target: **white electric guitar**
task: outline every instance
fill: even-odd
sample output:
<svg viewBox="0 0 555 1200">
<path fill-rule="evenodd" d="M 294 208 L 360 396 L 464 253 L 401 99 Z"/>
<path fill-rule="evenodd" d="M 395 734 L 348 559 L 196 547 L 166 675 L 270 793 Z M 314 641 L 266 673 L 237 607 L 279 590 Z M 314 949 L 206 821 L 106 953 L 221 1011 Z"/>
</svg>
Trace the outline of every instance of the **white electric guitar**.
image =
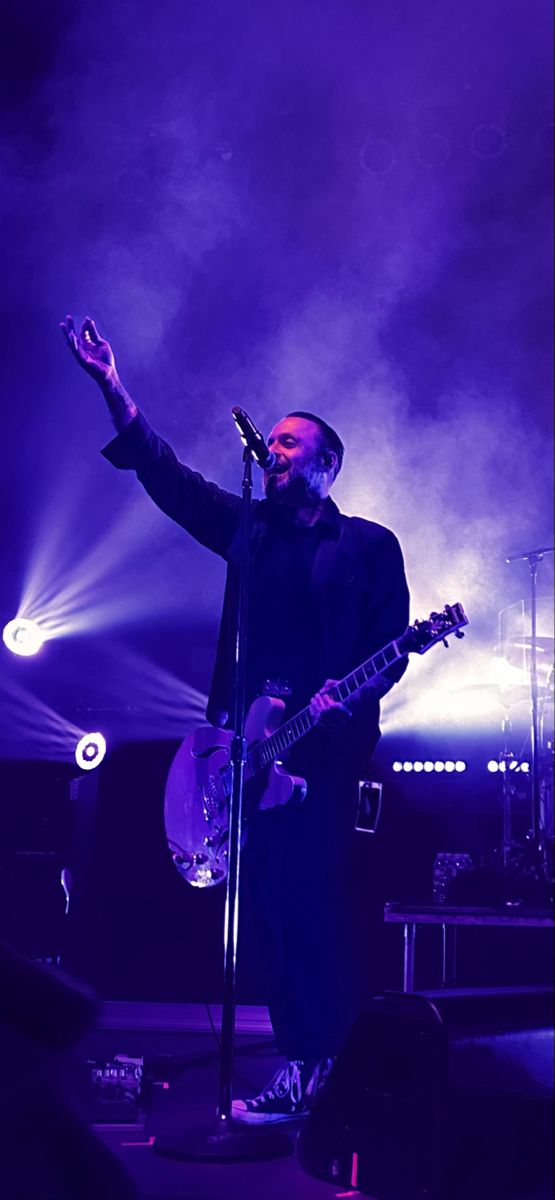
<svg viewBox="0 0 555 1200">
<path fill-rule="evenodd" d="M 176 867 L 182 877 L 193 886 L 203 888 L 218 885 L 227 877 L 228 810 L 231 786 L 230 746 L 234 735 L 232 731 L 206 726 L 189 735 L 180 746 L 170 768 L 165 791 L 165 826 L 169 849 Z M 287 773 L 280 761 L 283 755 L 315 726 L 315 721 L 308 706 L 284 722 L 285 705 L 282 700 L 262 695 L 251 705 L 245 722 L 245 735 L 248 747 L 244 775 L 247 818 L 249 808 L 266 809 L 305 798 L 306 781 Z M 344 702 L 358 692 L 398 660 L 414 652 L 422 654 L 441 641 L 447 644 L 448 635 L 463 636 L 461 629 L 469 623 L 461 604 L 445 605 L 442 613 L 432 612 L 427 620 L 414 622 L 401 637 L 392 641 L 335 685 L 330 694 L 335 701 Z"/>
</svg>

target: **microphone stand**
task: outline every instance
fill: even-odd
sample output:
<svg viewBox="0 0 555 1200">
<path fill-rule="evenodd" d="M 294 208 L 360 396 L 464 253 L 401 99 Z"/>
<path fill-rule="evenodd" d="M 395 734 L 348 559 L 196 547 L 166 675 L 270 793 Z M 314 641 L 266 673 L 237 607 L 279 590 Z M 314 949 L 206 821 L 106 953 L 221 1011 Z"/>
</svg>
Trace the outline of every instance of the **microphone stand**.
<svg viewBox="0 0 555 1200">
<path fill-rule="evenodd" d="M 245 735 L 247 626 L 252 510 L 252 450 L 247 444 L 243 451 L 242 503 L 240 525 L 240 548 L 237 629 L 235 652 L 234 736 L 231 743 L 230 758 L 232 784 L 229 807 L 228 865 L 224 928 L 224 973 L 218 1102 L 215 1120 L 186 1130 L 179 1129 L 156 1140 L 154 1148 L 160 1155 L 189 1161 L 244 1162 L 263 1161 L 291 1154 L 293 1148 L 291 1140 L 284 1134 L 243 1124 L 232 1119 L 232 1088 L 235 1029 L 237 948 L 239 921 L 239 894 L 244 772 L 247 750 Z"/>
<path fill-rule="evenodd" d="M 541 780 L 539 728 L 538 681 L 537 645 L 537 580 L 538 566 L 546 554 L 555 553 L 555 547 L 543 547 L 506 558 L 506 562 L 510 564 L 516 561 L 527 561 L 530 569 L 531 599 L 530 677 L 531 681 L 531 738 L 532 812 L 531 835 L 532 847 L 536 866 L 542 879 L 547 879 L 548 871 L 544 833 L 542 826 L 541 805 Z"/>
</svg>

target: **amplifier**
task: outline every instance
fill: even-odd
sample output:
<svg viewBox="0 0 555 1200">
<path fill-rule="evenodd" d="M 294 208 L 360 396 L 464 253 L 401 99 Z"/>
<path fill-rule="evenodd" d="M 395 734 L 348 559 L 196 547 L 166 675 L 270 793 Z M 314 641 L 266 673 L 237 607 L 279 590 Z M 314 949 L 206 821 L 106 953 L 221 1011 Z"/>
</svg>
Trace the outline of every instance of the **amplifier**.
<svg viewBox="0 0 555 1200">
<path fill-rule="evenodd" d="M 375 997 L 356 1022 L 339 1057 L 298 1137 L 298 1155 L 307 1173 L 382 1200 L 492 1200 L 521 1193 L 533 1194 L 551 1178 L 553 1067 L 553 989 L 522 988 L 386 994 Z"/>
</svg>

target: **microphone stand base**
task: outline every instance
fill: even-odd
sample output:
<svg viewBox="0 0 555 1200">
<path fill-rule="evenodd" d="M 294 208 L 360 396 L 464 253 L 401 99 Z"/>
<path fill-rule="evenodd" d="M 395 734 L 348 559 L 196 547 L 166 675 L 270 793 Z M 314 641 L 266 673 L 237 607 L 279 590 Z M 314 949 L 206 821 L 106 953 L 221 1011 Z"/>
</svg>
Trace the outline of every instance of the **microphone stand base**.
<svg viewBox="0 0 555 1200">
<path fill-rule="evenodd" d="M 212 1121 L 185 1129 L 176 1129 L 155 1140 L 154 1151 L 161 1156 L 186 1161 L 231 1163 L 264 1161 L 287 1156 L 293 1152 L 293 1142 L 290 1137 L 275 1130 L 244 1125 L 229 1118 L 225 1119 L 215 1117 Z"/>
</svg>

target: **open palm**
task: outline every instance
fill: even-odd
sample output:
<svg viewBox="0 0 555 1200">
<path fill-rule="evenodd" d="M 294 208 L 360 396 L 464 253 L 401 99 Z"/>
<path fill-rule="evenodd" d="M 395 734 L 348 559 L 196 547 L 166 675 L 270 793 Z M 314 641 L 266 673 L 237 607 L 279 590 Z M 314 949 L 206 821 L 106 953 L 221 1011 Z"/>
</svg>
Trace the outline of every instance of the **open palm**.
<svg viewBox="0 0 555 1200">
<path fill-rule="evenodd" d="M 109 343 L 100 337 L 94 322 L 91 318 L 85 318 L 78 333 L 76 332 L 72 315 L 68 315 L 61 325 L 66 341 L 74 356 L 83 368 L 89 374 L 98 382 L 102 384 L 115 376 L 116 372 L 114 355 Z"/>
</svg>

